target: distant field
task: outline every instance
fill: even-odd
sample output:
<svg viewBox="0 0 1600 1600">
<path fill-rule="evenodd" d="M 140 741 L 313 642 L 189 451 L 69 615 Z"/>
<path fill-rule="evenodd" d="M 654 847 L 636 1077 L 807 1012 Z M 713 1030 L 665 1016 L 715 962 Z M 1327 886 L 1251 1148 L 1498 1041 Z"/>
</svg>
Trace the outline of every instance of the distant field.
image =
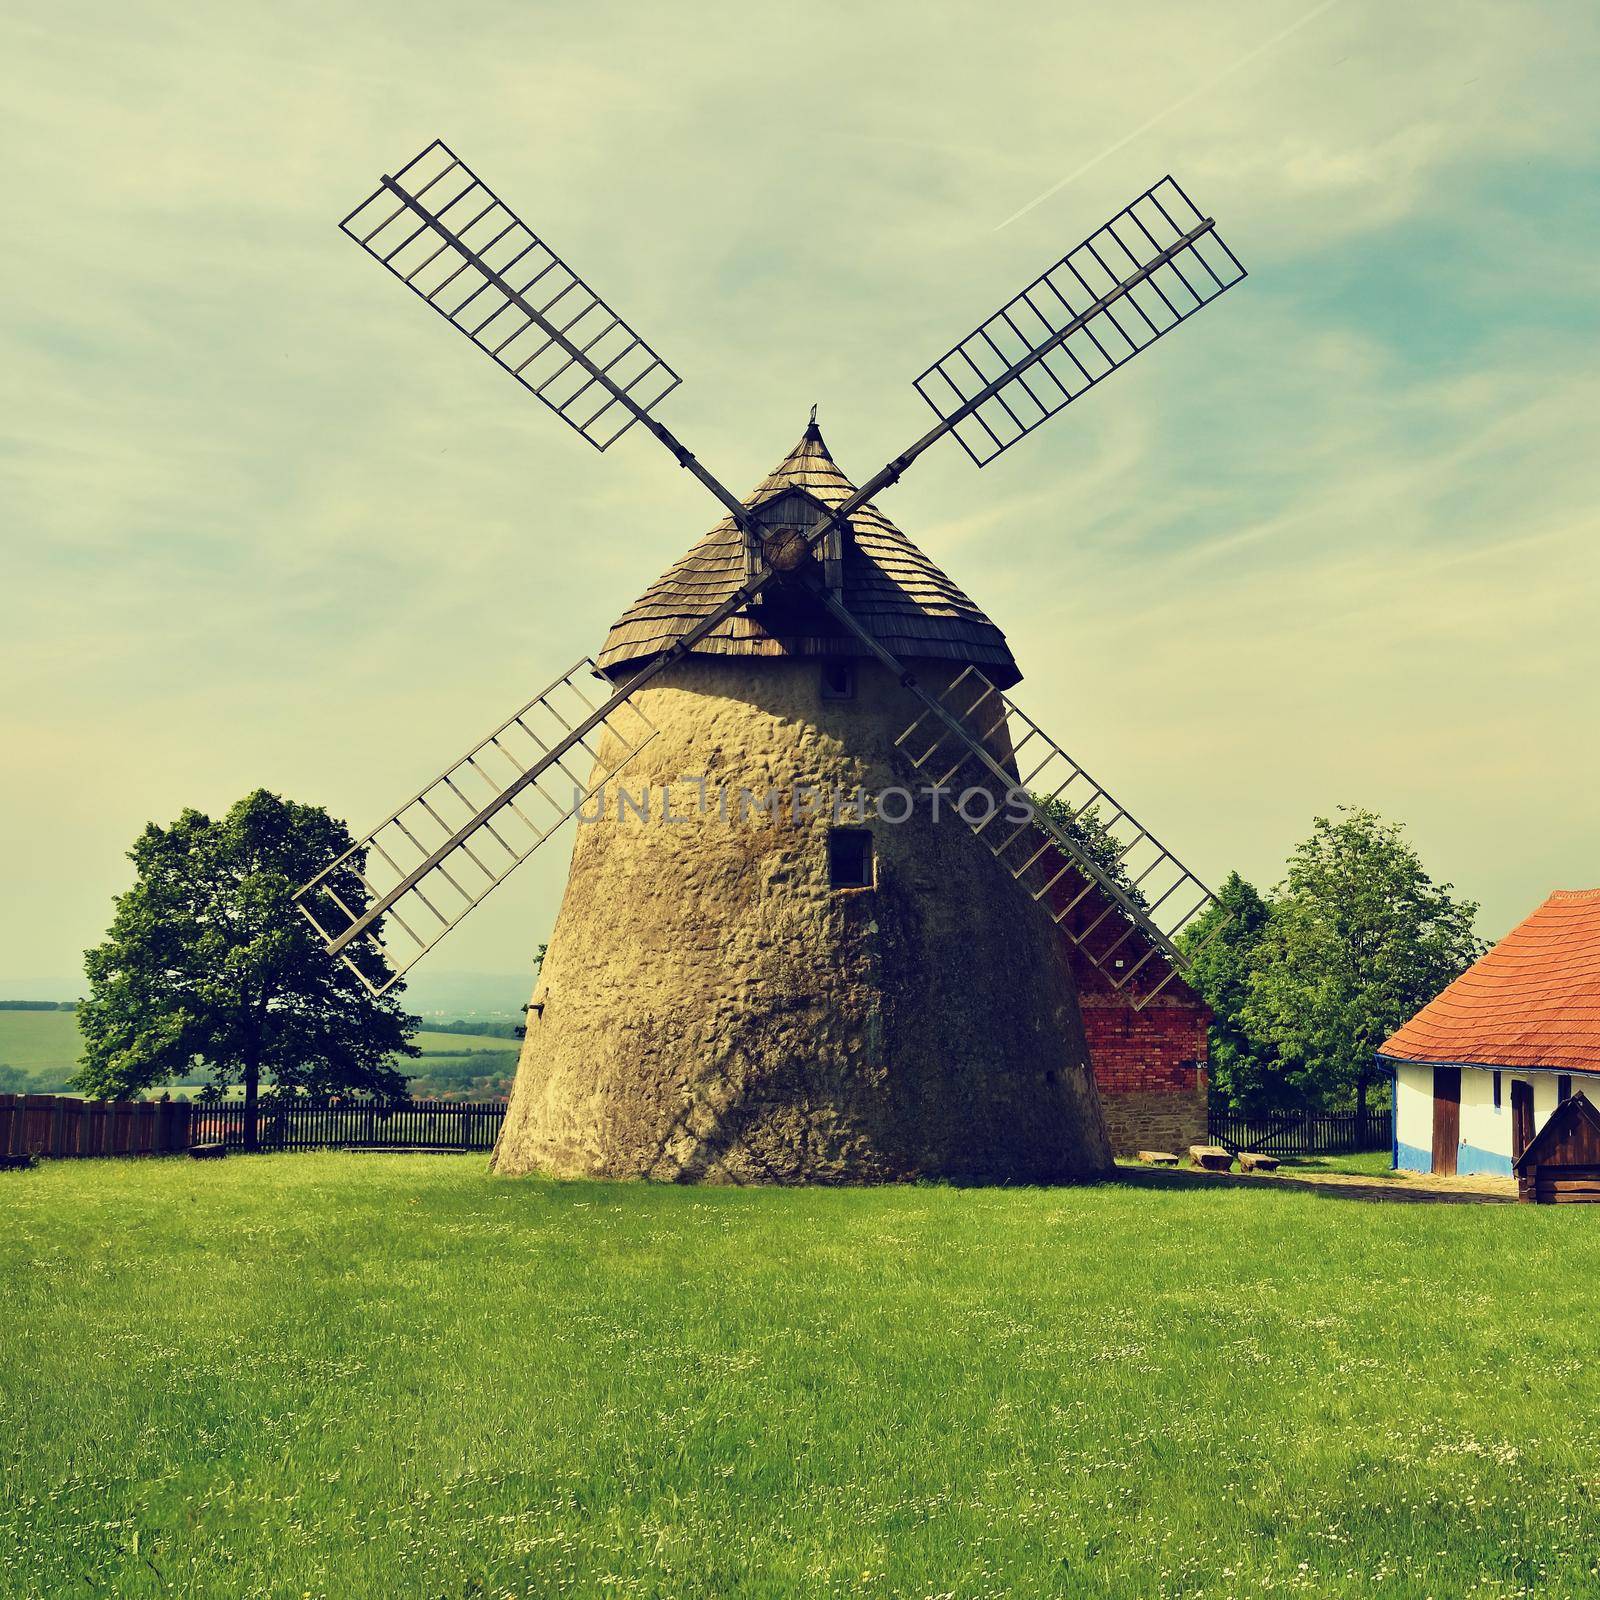
<svg viewBox="0 0 1600 1600">
<path fill-rule="evenodd" d="M 12 1066 L 48 1081 L 62 1079 L 76 1069 L 82 1043 L 75 1013 L 60 1011 L 0 1011 L 0 1064 Z M 414 1036 L 425 1057 L 495 1056 L 514 1065 L 518 1040 L 424 1030 Z"/>
<path fill-rule="evenodd" d="M 415 1041 L 425 1055 L 458 1055 L 483 1052 L 516 1053 L 520 1047 L 519 1041 L 512 1039 L 423 1030 L 414 1035 Z"/>
<path fill-rule="evenodd" d="M 494 1179 L 480 1157 L 315 1154 L 190 1161 L 63 1162 L 0 1177 L 0 1280 L 8 1289 L 0 1352 L 0 1597 L 241 1600 L 533 1600 L 556 1595 L 685 1600 L 1034 1600 L 1226 1600 L 1259 1595 L 1354 1600 L 1595 1596 L 1600 1586 L 1598 1231 L 1582 1208 L 1384 1205 L 1285 1186 L 1115 1184 L 1083 1189 L 740 1190 Z"/>
<path fill-rule="evenodd" d="M 22 1011 L 0 1010 L 0 1063 L 31 1072 L 70 1072 L 75 1068 L 79 1054 L 80 1040 L 75 1013 L 63 1011 Z"/>
</svg>

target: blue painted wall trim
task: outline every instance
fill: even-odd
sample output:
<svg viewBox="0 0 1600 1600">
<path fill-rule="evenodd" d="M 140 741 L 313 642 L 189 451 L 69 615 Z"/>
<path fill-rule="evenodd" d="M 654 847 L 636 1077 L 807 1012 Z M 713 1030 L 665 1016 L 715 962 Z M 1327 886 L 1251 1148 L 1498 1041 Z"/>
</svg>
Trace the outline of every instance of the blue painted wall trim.
<svg viewBox="0 0 1600 1600">
<path fill-rule="evenodd" d="M 1462 1143 L 1458 1146 L 1457 1174 L 1462 1176 L 1479 1175 L 1497 1175 L 1510 1176 L 1513 1171 L 1511 1157 Z M 1425 1150 L 1400 1142 L 1395 1139 L 1394 1161 L 1396 1169 L 1424 1173 L 1432 1173 L 1432 1150 Z"/>
<path fill-rule="evenodd" d="M 1432 1172 L 1432 1152 L 1399 1142 L 1396 1137 L 1394 1156 L 1396 1169 L 1426 1173 Z"/>
<path fill-rule="evenodd" d="M 1458 1148 L 1457 1171 L 1459 1175 L 1497 1175 L 1510 1176 L 1513 1171 L 1511 1158 L 1462 1143 Z"/>
</svg>

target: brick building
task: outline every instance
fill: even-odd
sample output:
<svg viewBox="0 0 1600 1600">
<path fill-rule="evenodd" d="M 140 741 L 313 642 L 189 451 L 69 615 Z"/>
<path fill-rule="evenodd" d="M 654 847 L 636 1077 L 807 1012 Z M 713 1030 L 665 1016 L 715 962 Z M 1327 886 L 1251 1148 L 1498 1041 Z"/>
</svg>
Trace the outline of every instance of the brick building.
<svg viewBox="0 0 1600 1600">
<path fill-rule="evenodd" d="M 1207 1044 L 1211 1010 L 1179 979 L 1174 979 L 1140 1012 L 1127 994 L 1116 990 L 1084 958 L 1074 956 L 1081 1013 L 1093 1071 L 1115 1154 L 1130 1155 L 1143 1147 L 1179 1151 L 1207 1138 Z"/>
<path fill-rule="evenodd" d="M 1165 958 L 1155 954 L 1125 989 L 1116 989 L 1071 937 L 1062 939 L 1077 983 L 1080 1012 L 1092 1070 L 1104 1112 L 1113 1152 L 1121 1157 L 1148 1148 L 1178 1151 L 1207 1140 L 1208 1038 L 1211 1010 L 1180 978 L 1172 977 L 1140 1011 L 1133 1003 L 1169 974 Z M 1064 896 L 1078 892 L 1070 888 L 1049 895 L 1060 925 L 1080 937 L 1100 925 L 1106 902 L 1097 895 L 1077 896 L 1070 906 Z M 1126 960 L 1138 964 L 1146 946 L 1129 943 Z"/>
</svg>

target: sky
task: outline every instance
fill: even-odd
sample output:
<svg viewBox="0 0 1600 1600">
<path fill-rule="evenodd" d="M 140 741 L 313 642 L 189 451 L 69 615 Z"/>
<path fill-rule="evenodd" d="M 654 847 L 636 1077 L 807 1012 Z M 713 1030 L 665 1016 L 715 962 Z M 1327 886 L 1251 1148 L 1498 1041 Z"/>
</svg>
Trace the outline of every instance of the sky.
<svg viewBox="0 0 1600 1600">
<path fill-rule="evenodd" d="M 742 493 L 787 453 L 814 402 L 835 458 L 859 482 L 928 426 L 912 377 L 1156 177 L 1175 174 L 1250 270 L 1249 279 L 981 473 L 951 444 L 931 452 L 880 505 L 1004 627 L 1025 676 L 1015 698 L 1203 876 L 1273 882 L 1315 815 L 1360 803 L 1406 823 L 1431 872 L 1481 904 L 1480 931 L 1497 937 L 1554 888 L 1599 884 L 1600 478 L 1597 312 L 1600 14 L 1586 1 L 1375 0 L 976 4 L 296 4 L 248 7 L 20 0 L 0 20 L 8 226 L 0 310 L 0 902 L 0 979 L 73 981 L 132 872 L 124 854 L 142 826 L 267 787 L 369 827 L 559 672 L 598 647 L 611 620 L 717 516 L 704 492 L 640 431 L 597 456 L 342 237 L 336 221 L 433 137 L 446 138 L 685 375 L 660 414 L 712 469 Z M 568 844 L 552 842 L 428 959 L 441 970 L 525 972 L 557 909 Z"/>
</svg>

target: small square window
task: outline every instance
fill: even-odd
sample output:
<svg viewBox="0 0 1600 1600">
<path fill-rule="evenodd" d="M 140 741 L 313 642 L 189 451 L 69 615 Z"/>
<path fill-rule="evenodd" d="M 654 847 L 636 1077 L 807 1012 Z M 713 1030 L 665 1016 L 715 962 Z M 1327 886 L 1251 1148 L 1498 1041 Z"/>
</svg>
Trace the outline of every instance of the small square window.
<svg viewBox="0 0 1600 1600">
<path fill-rule="evenodd" d="M 821 698 L 837 700 L 854 699 L 856 691 L 856 668 L 852 661 L 825 661 L 822 666 L 821 683 Z"/>
<path fill-rule="evenodd" d="M 870 888 L 874 886 L 874 855 L 872 833 L 864 828 L 835 827 L 830 829 L 828 838 L 830 887 L 837 889 L 851 889 Z"/>
</svg>

